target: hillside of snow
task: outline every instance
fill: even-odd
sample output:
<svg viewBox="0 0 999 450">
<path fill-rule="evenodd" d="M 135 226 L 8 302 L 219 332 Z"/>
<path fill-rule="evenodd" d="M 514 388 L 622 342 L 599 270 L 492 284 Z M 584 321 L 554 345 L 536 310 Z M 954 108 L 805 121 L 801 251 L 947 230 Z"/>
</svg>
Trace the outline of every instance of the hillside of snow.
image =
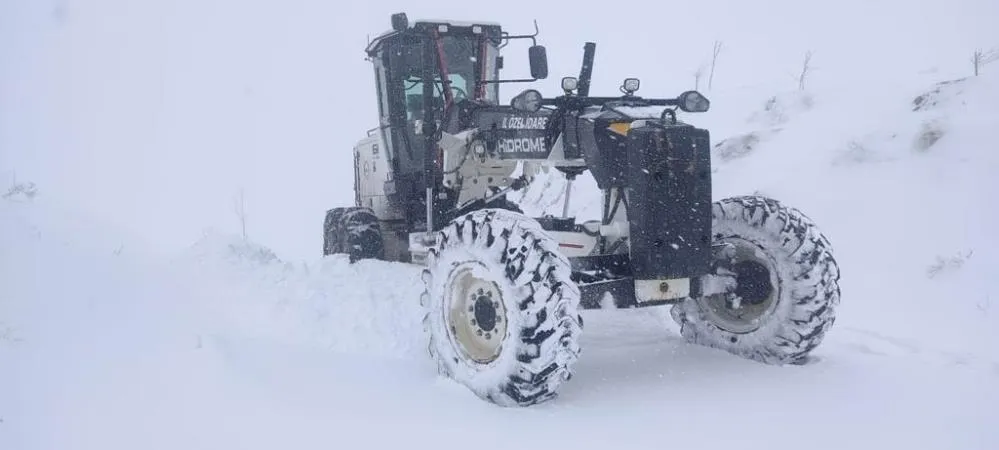
<svg viewBox="0 0 999 450">
<path fill-rule="evenodd" d="M 994 129 L 999 123 L 999 73 L 973 78 L 951 79 L 917 87 L 878 85 L 854 95 L 855 88 L 817 92 L 787 91 L 740 95 L 746 102 L 734 105 L 723 99 L 717 113 L 687 115 L 687 121 L 713 130 L 712 161 L 715 199 L 754 193 L 769 196 L 798 208 L 814 219 L 834 245 L 841 268 L 844 300 L 853 297 L 873 300 L 854 302 L 845 300 L 839 314 L 842 319 L 868 330 L 890 329 L 894 336 L 959 352 L 983 352 L 999 362 L 998 296 L 981 283 L 999 274 L 999 239 L 993 231 L 999 224 L 999 211 L 991 207 L 999 190 L 999 153 L 993 150 Z M 515 197 L 529 214 L 562 214 L 565 180 L 558 171 L 543 173 L 529 189 Z M 570 211 L 580 217 L 599 218 L 599 203 L 585 201 L 600 196 L 593 179 L 582 175 L 574 184 Z"/>
<path fill-rule="evenodd" d="M 320 0 L 202 0 L 197 2 L 158 0 L 0 0 L 0 180 L 16 175 L 45 186 L 48 197 L 145 239 L 156 250 L 168 253 L 197 239 L 206 228 L 240 232 L 233 203 L 244 198 L 248 234 L 290 259 L 314 258 L 322 244 L 320 223 L 327 208 L 353 203 L 352 146 L 378 123 L 372 69 L 363 52 L 368 40 L 389 29 L 391 13 L 406 12 L 410 18 L 447 18 L 499 22 L 513 34 L 532 33 L 534 18 L 539 24 L 538 42 L 548 49 L 550 78 L 537 83 L 502 85 L 501 96 L 505 101 L 529 86 L 557 96 L 560 77 L 578 74 L 584 41 L 597 42 L 592 92 L 615 96 L 624 77 L 641 78 L 640 96 L 671 97 L 696 85 L 694 73 L 703 68 L 700 86 L 713 101 L 713 111 L 700 118 L 720 139 L 740 131 L 743 115 L 774 94 L 796 88 L 805 53 L 813 52 L 806 86 L 817 89 L 843 89 L 834 97 L 854 100 L 862 113 L 881 89 L 903 86 L 919 90 L 935 82 L 971 75 L 971 51 L 999 46 L 994 17 L 999 17 L 999 2 L 988 0 L 843 0 L 832 2 L 707 0 L 694 2 L 633 1 L 615 14 L 627 16 L 626 25 L 611 25 L 600 11 L 567 12 L 566 6 L 527 0 L 506 0 L 486 13 L 478 2 L 379 0 L 355 9 Z M 506 47 L 504 78 L 519 78 L 527 74 L 527 44 L 523 40 Z M 708 75 L 715 40 L 723 44 L 711 82 Z"/>
<path fill-rule="evenodd" d="M 583 41 L 598 41 L 594 92 L 612 93 L 625 75 L 642 77 L 642 96 L 670 96 L 694 84 L 691 72 L 709 58 L 713 39 L 725 41 L 708 113 L 680 117 L 712 131 L 715 198 L 751 193 L 772 196 L 807 213 L 830 238 L 842 272 L 839 319 L 808 365 L 775 368 L 683 342 L 665 308 L 586 312 L 577 372 L 554 402 L 523 409 L 496 408 L 436 374 L 422 333 L 418 266 L 318 256 L 323 209 L 352 201 L 349 146 L 376 122 L 369 64 L 361 59 L 366 37 L 388 28 L 388 14 L 404 10 L 414 17 L 482 18 L 481 4 L 384 1 L 355 11 L 316 1 L 132 2 L 125 0 L 0 1 L 0 450 L 439 448 L 509 448 L 972 449 L 999 449 L 999 298 L 991 287 L 999 272 L 998 178 L 999 64 L 969 78 L 969 50 L 999 41 L 993 25 L 999 2 L 967 1 L 801 3 L 789 0 L 755 2 L 634 3 L 627 34 L 606 24 L 607 14 L 566 14 L 564 7 L 512 1 L 487 18 L 526 32 L 538 17 L 553 76 L 535 87 L 554 95 L 560 75 L 576 73 Z M 564 181 L 556 172 L 542 175 L 516 198 L 529 213 L 560 212 Z M 598 212 L 593 180 L 584 175 L 573 186 L 571 210 L 582 219 Z M 803 52 L 815 49 L 814 72 L 800 91 L 795 78 Z M 248 239 L 243 239 L 233 202 L 244 193 Z M 527 49 L 512 49 L 510 76 L 525 68 Z M 681 40 L 657 56 L 635 44 Z M 507 98 L 525 85 L 504 89 Z"/>
</svg>

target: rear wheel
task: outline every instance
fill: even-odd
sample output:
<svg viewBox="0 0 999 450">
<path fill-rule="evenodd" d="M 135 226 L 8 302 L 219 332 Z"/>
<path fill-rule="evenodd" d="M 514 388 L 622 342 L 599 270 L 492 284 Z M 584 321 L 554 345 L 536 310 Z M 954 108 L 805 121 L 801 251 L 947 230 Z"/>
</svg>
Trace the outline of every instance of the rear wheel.
<svg viewBox="0 0 999 450">
<path fill-rule="evenodd" d="M 339 224 L 344 212 L 348 208 L 334 208 L 327 211 L 324 222 L 323 229 L 324 244 L 323 245 L 323 255 L 327 256 L 335 254 L 342 253 L 341 234 Z"/>
<path fill-rule="evenodd" d="M 673 307 L 672 316 L 681 327 L 681 333 L 688 342 L 721 349 L 765 363 L 780 364 L 802 362 L 821 342 L 835 320 L 835 310 L 840 301 L 839 268 L 832 254 L 830 243 L 804 214 L 769 198 L 750 196 L 725 199 L 714 204 L 712 230 L 714 243 L 718 249 L 715 262 L 730 287 L 726 292 L 687 300 Z"/>
<path fill-rule="evenodd" d="M 553 399 L 562 383 L 569 379 L 579 352 L 578 339 L 581 329 L 578 307 L 580 298 L 579 290 L 571 280 L 568 260 L 558 252 L 557 244 L 535 221 L 517 213 L 495 209 L 486 209 L 473 212 L 454 220 L 438 233 L 436 246 L 428 252 L 428 267 L 424 271 L 425 291 L 420 300 L 426 310 L 424 324 L 429 336 L 429 352 L 443 374 L 464 385 L 481 398 L 502 406 L 527 406 Z"/>
<path fill-rule="evenodd" d="M 364 207 L 347 207 L 328 210 L 324 222 L 324 255 L 341 254 L 348 254 L 352 263 L 362 259 L 377 259 L 383 256 L 384 248 L 379 221 L 372 209 Z"/>
</svg>

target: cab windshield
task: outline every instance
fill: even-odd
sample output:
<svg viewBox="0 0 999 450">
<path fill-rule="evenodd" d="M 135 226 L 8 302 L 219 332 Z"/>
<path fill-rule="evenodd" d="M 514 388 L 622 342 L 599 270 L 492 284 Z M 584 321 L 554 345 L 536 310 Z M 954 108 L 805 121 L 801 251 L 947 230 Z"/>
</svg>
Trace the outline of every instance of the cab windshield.
<svg viewBox="0 0 999 450">
<path fill-rule="evenodd" d="M 495 44 L 478 36 L 442 36 L 434 49 L 435 57 L 442 58 L 442 67 L 434 67 L 434 110 L 442 111 L 448 99 L 456 102 L 465 99 L 472 99 L 496 103 L 498 99 L 498 85 L 494 83 L 478 83 L 483 80 L 494 80 L 499 76 L 496 64 L 497 48 Z M 394 67 L 404 71 L 400 77 L 403 84 L 407 120 L 417 120 L 423 118 L 423 68 L 420 41 L 415 41 L 406 45 L 401 46 L 396 54 L 397 62 Z M 448 75 L 450 93 L 444 92 L 447 88 L 443 82 L 442 72 Z"/>
</svg>

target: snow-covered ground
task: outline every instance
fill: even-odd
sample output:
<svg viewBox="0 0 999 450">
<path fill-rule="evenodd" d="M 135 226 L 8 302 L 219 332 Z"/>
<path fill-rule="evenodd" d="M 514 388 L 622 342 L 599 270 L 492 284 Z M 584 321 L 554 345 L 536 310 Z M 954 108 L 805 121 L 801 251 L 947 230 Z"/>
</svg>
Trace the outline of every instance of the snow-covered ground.
<svg viewBox="0 0 999 450">
<path fill-rule="evenodd" d="M 521 448 L 999 449 L 999 297 L 990 288 L 999 273 L 998 153 L 992 143 L 999 123 L 999 66 L 991 66 L 978 78 L 961 79 L 955 64 L 926 73 L 880 68 L 862 83 L 844 73 L 799 92 L 793 83 L 718 83 L 710 113 L 685 117 L 713 130 L 716 197 L 759 191 L 801 208 L 818 223 L 833 243 L 842 271 L 843 298 L 837 323 L 808 366 L 770 367 L 682 342 L 665 309 L 586 312 L 580 361 L 557 401 L 526 409 L 498 409 L 439 376 L 427 357 L 420 324 L 418 268 L 400 264 L 302 256 L 300 249 L 319 248 L 317 199 L 351 199 L 349 192 L 292 194 L 310 184 L 327 186 L 320 169 L 298 178 L 295 166 L 343 164 L 347 156 L 318 148 L 335 141 L 323 129 L 335 120 L 315 116 L 338 97 L 327 90 L 313 99 L 308 89 L 325 89 L 336 70 L 319 60 L 327 42 L 285 53 L 281 38 L 296 43 L 326 35 L 324 18 L 343 26 L 351 17 L 314 17 L 254 53 L 239 45 L 257 23 L 234 19 L 230 40 L 212 40 L 199 65 L 180 66 L 201 37 L 225 33 L 226 0 L 207 2 L 197 19 L 181 20 L 197 9 L 181 2 L 146 7 L 115 0 L 0 3 L 0 56 L 19 65 L 0 65 L 0 196 L 0 241 L 0 450 L 132 449 Z M 964 45 L 964 30 L 941 4 L 923 9 L 939 13 L 932 22 L 953 32 L 921 30 L 913 6 L 888 42 L 920 34 Z M 223 226 L 233 192 L 245 183 L 250 195 L 250 242 Z M 558 209 L 560 177 L 541 177 L 522 199 L 529 210 Z M 358 57 L 365 32 L 380 31 L 393 7 L 382 5 L 370 12 L 375 28 L 329 45 Z M 589 36 L 577 33 L 549 45 L 554 67 L 573 67 L 578 55 L 559 63 L 557 47 L 574 51 Z M 592 180 L 575 183 L 573 211 L 592 215 Z M 250 67 L 261 72 L 238 80 L 269 89 L 238 94 L 245 86 L 224 84 L 225 77 Z M 767 45 L 784 34 L 761 27 L 741 31 Z M 251 1 L 236 17 L 262 17 L 269 8 Z M 55 83 L 66 67 L 82 71 L 77 85 Z M 307 73 L 263 64 L 275 60 L 323 70 Z M 917 45 L 936 65 L 950 49 Z M 597 57 L 613 60 L 614 36 L 607 36 Z M 273 248 L 268 240 L 288 217 L 296 217 Z M 218 124 L 178 119 L 188 114 L 202 118 L 230 114 Z M 245 159 L 234 161 L 228 145 L 249 145 Z M 34 196 L 7 187 L 36 180 Z M 282 135 L 301 149 L 271 150 Z M 310 1 L 290 2 L 286 9 L 310 11 Z M 87 77 L 121 74 L 107 86 Z M 184 22 L 187 35 L 160 33 Z M 980 16 L 996 11 L 994 3 L 982 2 Z M 869 13 L 892 9 L 885 3 L 864 8 Z M 343 119 L 356 130 L 371 120 Z M 885 24 L 886 14 L 877 14 L 865 24 Z M 260 120 L 277 125 L 248 132 Z M 241 175 L 219 170 L 227 160 Z M 209 109 L 191 109 L 200 95 Z M 261 170 L 284 155 L 292 159 Z M 523 19 L 506 11 L 505 22 Z M 193 232 L 206 225 L 222 231 Z M 766 72 L 745 72 L 767 81 Z M 296 219 L 315 216 L 311 226 Z"/>
<path fill-rule="evenodd" d="M 316 259 L 307 263 L 284 262 L 267 248 L 223 234 L 209 233 L 175 258 L 163 259 L 111 228 L 51 206 L 41 185 L 34 199 L 18 193 L 0 202 L 0 364 L 0 449 L 155 448 L 171 449 L 381 447 L 454 448 L 471 443 L 486 448 L 549 444 L 577 448 L 688 446 L 708 448 L 737 445 L 747 448 L 995 448 L 999 441 L 994 412 L 999 396 L 999 306 L 988 288 L 997 268 L 995 229 L 999 215 L 986 207 L 999 185 L 990 175 L 999 167 L 987 140 L 999 118 L 999 79 L 982 77 L 940 91 L 938 107 L 914 113 L 909 96 L 878 104 L 862 113 L 884 118 L 880 123 L 835 124 L 842 113 L 834 97 L 815 95 L 808 111 L 797 111 L 781 130 L 738 159 L 718 162 L 718 195 L 758 190 L 803 206 L 833 239 L 843 269 L 841 318 L 809 366 L 772 368 L 681 342 L 664 309 L 587 312 L 583 354 L 577 373 L 556 402 L 531 409 L 499 409 L 439 377 L 427 360 L 420 326 L 418 269 L 405 265 L 367 261 L 350 266 L 343 258 Z M 940 124 L 944 136 L 926 151 L 916 143 L 926 121 Z M 849 153 L 854 140 L 872 153 Z M 793 103 L 798 93 L 779 97 Z"/>
</svg>

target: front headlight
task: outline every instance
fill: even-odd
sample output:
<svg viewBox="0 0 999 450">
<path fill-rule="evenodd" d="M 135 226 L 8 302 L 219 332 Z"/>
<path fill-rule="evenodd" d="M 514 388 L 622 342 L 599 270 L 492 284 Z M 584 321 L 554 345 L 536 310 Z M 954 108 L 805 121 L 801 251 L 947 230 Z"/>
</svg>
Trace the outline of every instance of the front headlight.
<svg viewBox="0 0 999 450">
<path fill-rule="evenodd" d="M 538 90 L 529 89 L 514 97 L 511 102 L 511 105 L 515 110 L 529 112 L 537 112 L 541 107 L 542 95 Z"/>
<path fill-rule="evenodd" d="M 681 94 L 678 99 L 678 105 L 680 109 L 686 112 L 707 112 L 710 106 L 710 101 L 697 91 L 688 91 Z"/>
<path fill-rule="evenodd" d="M 568 92 L 572 92 L 578 88 L 578 79 L 574 77 L 564 77 L 561 81 L 561 86 L 564 91 Z"/>
<path fill-rule="evenodd" d="M 487 149 L 484 141 L 477 139 L 471 143 L 471 149 L 474 155 L 480 159 L 485 158 Z"/>
<path fill-rule="evenodd" d="M 640 84 L 640 80 L 636 78 L 628 78 L 624 80 L 622 86 L 622 90 L 627 93 L 631 94 L 639 90 Z"/>
</svg>

